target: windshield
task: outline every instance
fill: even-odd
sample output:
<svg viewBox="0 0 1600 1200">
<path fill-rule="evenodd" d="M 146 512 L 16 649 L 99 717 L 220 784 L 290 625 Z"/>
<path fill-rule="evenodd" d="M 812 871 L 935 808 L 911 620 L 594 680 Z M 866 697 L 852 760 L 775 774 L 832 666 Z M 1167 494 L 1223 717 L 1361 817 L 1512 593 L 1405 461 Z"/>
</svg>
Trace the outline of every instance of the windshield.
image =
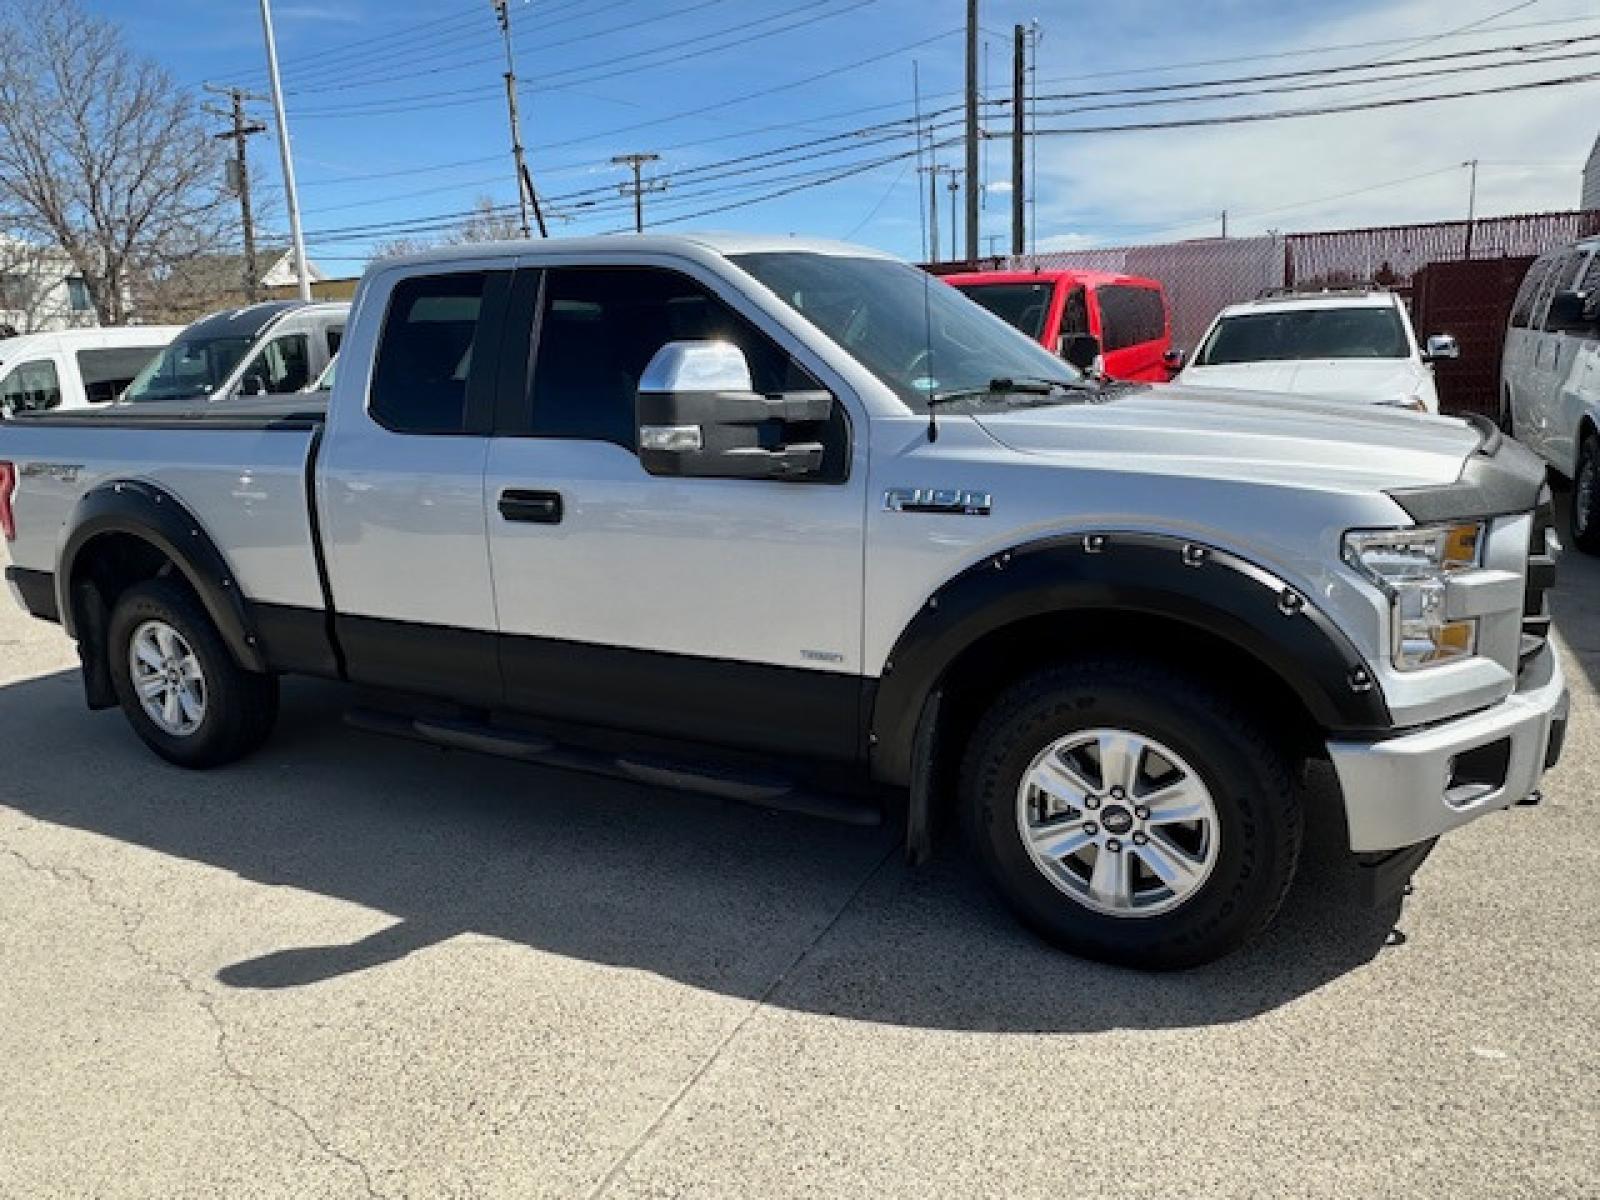
<svg viewBox="0 0 1600 1200">
<path fill-rule="evenodd" d="M 1206 339 L 1196 359 L 1197 366 L 1209 366 L 1283 360 L 1408 358 L 1409 346 L 1399 314 L 1391 307 L 1351 307 L 1239 313 L 1221 318 Z"/>
<path fill-rule="evenodd" d="M 954 285 L 959 291 L 1009 324 L 1036 340 L 1042 336 L 1049 308 L 1053 284 L 1041 283 L 963 283 Z"/>
<path fill-rule="evenodd" d="M 227 379 L 254 343 L 254 338 L 247 337 L 180 337 L 141 370 L 128 387 L 123 398 L 135 402 L 194 398 L 210 394 Z"/>
<path fill-rule="evenodd" d="M 992 379 L 1047 380 L 1083 387 L 1083 378 L 1075 369 L 947 285 L 908 264 L 888 259 L 860 258 L 782 251 L 736 255 L 731 259 L 848 352 L 914 410 L 926 411 L 930 395 L 988 391 Z M 1001 394 L 988 402 L 1002 405 L 1008 401 Z M 970 403 L 986 403 L 980 396 Z"/>
</svg>

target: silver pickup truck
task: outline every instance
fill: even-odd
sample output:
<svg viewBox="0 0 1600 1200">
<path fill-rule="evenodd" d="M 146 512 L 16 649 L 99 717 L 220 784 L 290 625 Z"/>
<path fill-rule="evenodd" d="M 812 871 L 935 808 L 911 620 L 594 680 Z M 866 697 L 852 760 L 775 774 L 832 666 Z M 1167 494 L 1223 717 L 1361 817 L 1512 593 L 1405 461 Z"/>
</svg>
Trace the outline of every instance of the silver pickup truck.
<svg viewBox="0 0 1600 1200">
<path fill-rule="evenodd" d="M 0 505 L 19 602 L 77 639 L 90 708 L 118 707 L 153 751 L 184 767 L 217 767 L 254 750 L 273 728 L 280 674 L 305 673 L 360 685 L 354 723 L 436 744 L 846 817 L 903 813 L 909 853 L 921 859 L 944 823 L 957 823 L 995 885 L 1028 924 L 1071 951 L 1148 968 L 1183 967 L 1226 953 L 1266 925 L 1291 882 L 1303 833 L 1302 763 L 1332 760 L 1350 841 L 1378 888 L 1402 884 L 1440 833 L 1530 798 L 1561 747 L 1567 704 L 1544 601 L 1555 571 L 1542 467 L 1492 427 L 1378 408 L 1093 382 L 962 296 L 901 262 L 857 247 L 793 239 L 640 237 L 473 246 L 378 264 L 360 286 L 331 396 L 31 417 L 0 424 Z"/>
</svg>

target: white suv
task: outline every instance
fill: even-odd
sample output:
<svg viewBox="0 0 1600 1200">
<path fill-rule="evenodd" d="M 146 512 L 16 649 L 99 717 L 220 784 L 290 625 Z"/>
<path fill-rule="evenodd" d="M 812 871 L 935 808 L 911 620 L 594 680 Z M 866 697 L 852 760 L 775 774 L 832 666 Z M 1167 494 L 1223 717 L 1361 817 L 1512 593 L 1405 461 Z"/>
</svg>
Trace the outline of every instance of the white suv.
<svg viewBox="0 0 1600 1200">
<path fill-rule="evenodd" d="M 1404 303 L 1388 291 L 1360 289 L 1269 296 L 1223 309 L 1205 333 L 1193 358 L 1176 380 L 1186 385 L 1300 394 L 1403 407 L 1437 414 L 1439 405 L 1431 363 L 1459 356 L 1456 341 L 1448 335 L 1432 335 L 1420 346 Z"/>
<path fill-rule="evenodd" d="M 1576 490 L 1572 507 L 1572 539 L 1583 551 L 1600 554 L 1600 237 L 1593 237 L 1545 254 L 1532 264 L 1514 302 L 1502 362 L 1501 424 L 1504 429 L 1539 454 L 1555 473 L 1574 481 Z"/>
</svg>

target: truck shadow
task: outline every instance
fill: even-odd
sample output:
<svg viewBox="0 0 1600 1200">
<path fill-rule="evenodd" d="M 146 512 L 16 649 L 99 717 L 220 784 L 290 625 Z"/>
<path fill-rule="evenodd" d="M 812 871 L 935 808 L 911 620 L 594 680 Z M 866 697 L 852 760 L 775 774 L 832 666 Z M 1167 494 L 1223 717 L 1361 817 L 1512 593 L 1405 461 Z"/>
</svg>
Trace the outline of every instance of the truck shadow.
<svg viewBox="0 0 1600 1200">
<path fill-rule="evenodd" d="M 1173 976 L 1149 976 L 1082 962 L 1048 948 L 1014 923 L 951 844 L 927 868 L 905 868 L 892 830 L 866 830 L 374 738 L 341 725 L 342 691 L 301 681 L 287 687 L 279 734 L 263 753 L 228 770 L 196 775 L 167 767 L 138 744 L 118 714 L 85 713 L 75 674 L 65 672 L 0 688 L 0 729 L 6 731 L 0 802 L 36 818 L 236 873 L 257 883 L 318 893 L 393 915 L 394 924 L 349 944 L 275 947 L 272 907 L 263 899 L 257 926 L 263 953 L 220 970 L 222 985 L 246 989 L 297 988 L 382 965 L 463 934 L 482 935 L 572 958 L 649 971 L 694 987 L 853 1020 L 958 1030 L 1034 1032 L 1196 1026 L 1244 1020 L 1311 992 L 1404 940 L 1395 930 L 1400 901 L 1375 911 L 1359 904 L 1337 817 L 1315 821 L 1309 859 L 1281 917 L 1261 940 L 1222 963 Z M 1315 810 L 1334 815 L 1327 779 L 1313 783 Z"/>
<path fill-rule="evenodd" d="M 1592 631 L 1600 631 L 1600 558 L 1580 552 L 1571 543 L 1570 526 L 1571 488 L 1555 492 L 1555 527 L 1565 548 L 1558 561 L 1556 586 L 1551 595 L 1551 605 L 1556 629 L 1570 653 L 1564 658 L 1569 674 L 1574 666 L 1581 670 L 1592 687 L 1600 688 L 1600 638 Z"/>
</svg>

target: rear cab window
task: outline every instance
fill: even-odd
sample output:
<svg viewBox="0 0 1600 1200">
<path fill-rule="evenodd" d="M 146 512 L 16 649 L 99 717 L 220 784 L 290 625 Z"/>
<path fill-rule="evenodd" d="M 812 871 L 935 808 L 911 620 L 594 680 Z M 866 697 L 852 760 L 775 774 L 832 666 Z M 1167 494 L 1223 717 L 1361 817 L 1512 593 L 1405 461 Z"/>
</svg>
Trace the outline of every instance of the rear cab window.
<svg viewBox="0 0 1600 1200">
<path fill-rule="evenodd" d="M 498 331 L 488 327 L 499 323 L 511 272 L 478 270 L 404 278 L 397 283 L 390 297 L 379 339 L 369 398 L 369 413 L 377 423 L 393 432 L 417 435 L 487 433 L 493 398 L 494 354 L 473 354 L 481 339 L 498 340 Z"/>
</svg>

